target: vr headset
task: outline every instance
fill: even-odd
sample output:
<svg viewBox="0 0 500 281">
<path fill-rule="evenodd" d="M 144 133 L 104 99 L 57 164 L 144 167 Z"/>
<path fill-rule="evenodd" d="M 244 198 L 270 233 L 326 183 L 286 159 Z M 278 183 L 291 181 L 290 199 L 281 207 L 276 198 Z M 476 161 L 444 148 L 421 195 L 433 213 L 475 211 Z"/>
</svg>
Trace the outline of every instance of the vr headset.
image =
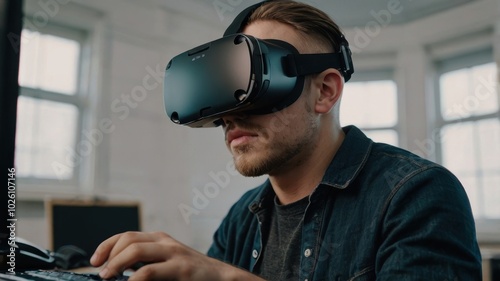
<svg viewBox="0 0 500 281">
<path fill-rule="evenodd" d="M 174 123 L 195 127 L 213 127 L 223 124 L 221 116 L 240 113 L 251 114 L 267 114 L 281 110 L 295 102 L 302 92 L 306 75 L 319 73 L 329 68 L 339 69 L 347 83 L 354 71 L 348 42 L 343 36 L 339 37 L 341 43 L 338 52 L 322 54 L 299 54 L 295 47 L 288 43 L 280 40 L 263 40 L 241 33 L 253 11 L 267 1 L 249 7 L 239 14 L 225 32 L 223 37 L 177 55 L 167 64 L 164 80 L 164 103 L 167 114 Z"/>
</svg>

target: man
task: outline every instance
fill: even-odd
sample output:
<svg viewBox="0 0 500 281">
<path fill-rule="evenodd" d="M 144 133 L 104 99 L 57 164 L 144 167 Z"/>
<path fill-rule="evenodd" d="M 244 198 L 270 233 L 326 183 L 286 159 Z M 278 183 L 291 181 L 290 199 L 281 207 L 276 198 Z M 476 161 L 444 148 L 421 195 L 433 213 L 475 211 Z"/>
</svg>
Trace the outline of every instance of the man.
<svg viewBox="0 0 500 281">
<path fill-rule="evenodd" d="M 294 103 L 278 112 L 262 115 L 240 113 L 223 116 L 226 143 L 234 158 L 235 167 L 245 176 L 269 175 L 269 180 L 261 186 L 249 191 L 233 206 L 217 231 L 207 257 L 189 248 L 163 233 L 126 233 L 109 238 L 98 247 L 91 261 L 96 267 L 108 262 L 101 273 L 101 277 L 110 277 L 139 262 L 148 263 L 131 276 L 130 280 L 160 279 L 165 280 L 306 280 L 481 280 L 481 261 L 475 234 L 475 227 L 468 200 L 460 182 L 446 169 L 403 150 L 387 145 L 374 143 L 355 127 L 340 127 L 339 108 L 344 82 L 343 74 L 337 69 L 329 68 L 321 72 L 307 77 L 302 93 Z M 262 39 L 277 39 L 290 43 L 301 53 L 330 53 L 338 50 L 342 36 L 336 24 L 324 13 L 310 6 L 290 1 L 271 1 L 258 7 L 243 26 L 243 33 Z"/>
</svg>

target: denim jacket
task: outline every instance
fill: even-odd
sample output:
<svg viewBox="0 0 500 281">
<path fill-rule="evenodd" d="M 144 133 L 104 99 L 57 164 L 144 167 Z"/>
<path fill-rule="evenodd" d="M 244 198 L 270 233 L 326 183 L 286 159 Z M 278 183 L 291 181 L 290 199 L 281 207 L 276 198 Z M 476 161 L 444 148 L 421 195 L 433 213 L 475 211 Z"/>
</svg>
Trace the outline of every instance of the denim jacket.
<svg viewBox="0 0 500 281">
<path fill-rule="evenodd" d="M 475 226 L 468 198 L 460 182 L 445 168 L 398 148 L 386 144 L 374 143 L 354 126 L 344 127 L 346 137 L 326 171 L 321 182 L 309 197 L 309 204 L 304 215 L 299 273 L 301 280 L 395 280 L 399 281 L 414 280 L 456 280 L 481 281 L 481 259 L 475 232 Z M 253 272 L 266 242 L 269 210 L 273 205 L 274 191 L 267 180 L 260 186 L 247 192 L 238 202 L 234 204 L 216 232 L 207 255 Z"/>
</svg>

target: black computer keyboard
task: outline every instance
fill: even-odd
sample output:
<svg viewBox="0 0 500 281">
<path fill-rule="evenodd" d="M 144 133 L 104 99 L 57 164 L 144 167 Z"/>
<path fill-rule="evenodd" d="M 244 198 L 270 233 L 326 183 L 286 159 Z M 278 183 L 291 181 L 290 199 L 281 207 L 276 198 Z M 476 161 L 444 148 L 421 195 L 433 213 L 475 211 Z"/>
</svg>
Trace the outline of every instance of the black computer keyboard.
<svg viewBox="0 0 500 281">
<path fill-rule="evenodd" d="M 65 271 L 49 270 L 29 270 L 27 271 L 15 272 L 15 274 L 8 273 L 4 272 L 0 272 L 0 280 L 13 281 L 100 281 L 104 280 L 96 274 L 91 274 L 77 273 Z M 120 281 L 127 281 L 129 276 L 119 276 L 105 280 Z"/>
</svg>

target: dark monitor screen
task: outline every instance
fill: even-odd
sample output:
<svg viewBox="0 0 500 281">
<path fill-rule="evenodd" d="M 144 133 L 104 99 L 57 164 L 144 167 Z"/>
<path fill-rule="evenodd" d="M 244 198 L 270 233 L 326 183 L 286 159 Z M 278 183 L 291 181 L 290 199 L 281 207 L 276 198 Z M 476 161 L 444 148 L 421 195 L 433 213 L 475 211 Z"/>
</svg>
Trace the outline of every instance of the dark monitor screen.
<svg viewBox="0 0 500 281">
<path fill-rule="evenodd" d="M 61 247 L 67 245 L 74 245 L 84 250 L 90 256 L 99 244 L 106 239 L 116 234 L 127 231 L 140 231 L 141 227 L 140 204 L 131 202 L 127 203 L 111 202 L 101 202 L 71 201 L 51 201 L 47 203 L 47 213 L 49 220 L 49 228 L 51 231 L 51 245 L 52 250 L 56 251 Z"/>
</svg>

